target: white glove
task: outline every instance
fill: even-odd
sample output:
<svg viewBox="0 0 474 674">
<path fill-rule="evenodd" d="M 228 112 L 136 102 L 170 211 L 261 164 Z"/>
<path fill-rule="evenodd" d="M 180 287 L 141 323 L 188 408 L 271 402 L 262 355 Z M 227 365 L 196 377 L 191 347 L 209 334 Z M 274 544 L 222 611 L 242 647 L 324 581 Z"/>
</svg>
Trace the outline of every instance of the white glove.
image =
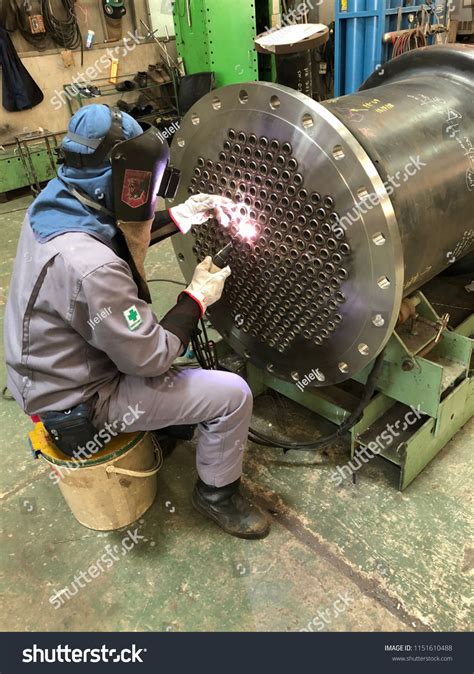
<svg viewBox="0 0 474 674">
<path fill-rule="evenodd" d="M 208 307 L 219 300 L 223 292 L 225 280 L 231 274 L 231 270 L 229 266 L 219 269 L 213 265 L 211 256 L 207 256 L 203 261 L 196 266 L 191 283 L 184 291 L 194 299 L 201 306 L 202 316 Z"/>
<path fill-rule="evenodd" d="M 190 230 L 192 225 L 202 224 L 214 216 L 222 226 L 228 226 L 235 215 L 238 206 L 231 199 L 217 195 L 203 194 L 198 194 L 190 197 L 184 203 L 169 209 L 170 217 L 184 235 Z"/>
</svg>

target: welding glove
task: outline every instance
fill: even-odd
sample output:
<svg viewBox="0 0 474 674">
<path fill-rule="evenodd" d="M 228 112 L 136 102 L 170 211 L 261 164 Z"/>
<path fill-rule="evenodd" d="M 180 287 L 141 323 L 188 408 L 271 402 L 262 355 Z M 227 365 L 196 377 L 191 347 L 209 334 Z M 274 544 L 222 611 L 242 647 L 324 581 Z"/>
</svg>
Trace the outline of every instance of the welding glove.
<svg viewBox="0 0 474 674">
<path fill-rule="evenodd" d="M 195 269 L 190 285 L 184 291 L 200 305 L 203 316 L 208 307 L 219 300 L 223 292 L 225 280 L 231 274 L 231 270 L 229 266 L 219 269 L 213 265 L 212 258 L 208 255 Z"/>
<path fill-rule="evenodd" d="M 214 217 L 218 220 L 219 224 L 225 227 L 229 225 L 235 214 L 237 207 L 231 199 L 217 195 L 205 194 L 198 194 L 190 197 L 183 203 L 168 210 L 171 218 L 181 232 L 185 234 L 190 230 L 192 225 L 199 225 Z"/>
</svg>

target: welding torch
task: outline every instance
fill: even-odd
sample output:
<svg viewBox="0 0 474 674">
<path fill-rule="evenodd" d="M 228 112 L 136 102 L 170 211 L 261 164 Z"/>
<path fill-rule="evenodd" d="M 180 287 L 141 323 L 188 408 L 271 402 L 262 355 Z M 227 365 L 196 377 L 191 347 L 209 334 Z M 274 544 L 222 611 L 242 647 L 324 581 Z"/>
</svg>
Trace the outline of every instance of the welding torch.
<svg viewBox="0 0 474 674">
<path fill-rule="evenodd" d="M 232 240 L 216 253 L 212 259 L 213 268 L 210 269 L 214 272 L 223 269 L 227 264 L 233 245 Z"/>
<path fill-rule="evenodd" d="M 212 260 L 213 264 L 213 270 L 214 272 L 224 268 L 228 264 L 228 260 L 233 248 L 233 242 L 231 241 L 216 253 Z M 239 219 L 238 224 L 238 234 L 242 239 L 250 241 L 256 236 L 256 227 L 253 221 L 247 218 Z"/>
</svg>

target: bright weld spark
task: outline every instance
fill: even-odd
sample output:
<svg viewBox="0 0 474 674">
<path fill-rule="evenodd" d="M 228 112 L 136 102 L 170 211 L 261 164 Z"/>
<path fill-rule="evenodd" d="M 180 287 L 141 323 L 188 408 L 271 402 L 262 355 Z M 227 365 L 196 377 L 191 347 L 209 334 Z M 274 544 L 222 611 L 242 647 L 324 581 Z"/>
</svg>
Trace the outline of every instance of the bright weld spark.
<svg viewBox="0 0 474 674">
<path fill-rule="evenodd" d="M 243 218 L 238 225 L 238 234 L 243 238 L 249 240 L 254 238 L 257 234 L 257 229 L 255 224 L 251 219 Z"/>
</svg>

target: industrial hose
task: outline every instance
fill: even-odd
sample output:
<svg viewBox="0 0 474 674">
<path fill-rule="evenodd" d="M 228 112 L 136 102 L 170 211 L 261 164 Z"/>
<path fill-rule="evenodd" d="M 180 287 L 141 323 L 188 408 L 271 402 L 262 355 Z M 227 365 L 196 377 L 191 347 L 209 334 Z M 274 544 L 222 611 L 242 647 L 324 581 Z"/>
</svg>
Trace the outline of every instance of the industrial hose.
<svg viewBox="0 0 474 674">
<path fill-rule="evenodd" d="M 75 12 L 75 5 L 74 0 L 61 0 L 61 4 L 65 15 L 65 19 L 59 19 L 55 16 L 51 7 L 50 0 L 41 0 L 41 9 L 46 31 L 56 44 L 66 49 L 73 50 L 81 47 L 81 63 L 82 59 L 83 42 L 80 29 Z"/>
<path fill-rule="evenodd" d="M 48 34 L 44 32 L 40 33 L 32 33 L 29 18 L 31 12 L 27 8 L 27 3 L 21 1 L 10 0 L 10 11 L 15 24 L 14 28 L 19 30 L 23 38 L 37 50 L 43 50 L 47 48 L 50 43 Z"/>
</svg>

